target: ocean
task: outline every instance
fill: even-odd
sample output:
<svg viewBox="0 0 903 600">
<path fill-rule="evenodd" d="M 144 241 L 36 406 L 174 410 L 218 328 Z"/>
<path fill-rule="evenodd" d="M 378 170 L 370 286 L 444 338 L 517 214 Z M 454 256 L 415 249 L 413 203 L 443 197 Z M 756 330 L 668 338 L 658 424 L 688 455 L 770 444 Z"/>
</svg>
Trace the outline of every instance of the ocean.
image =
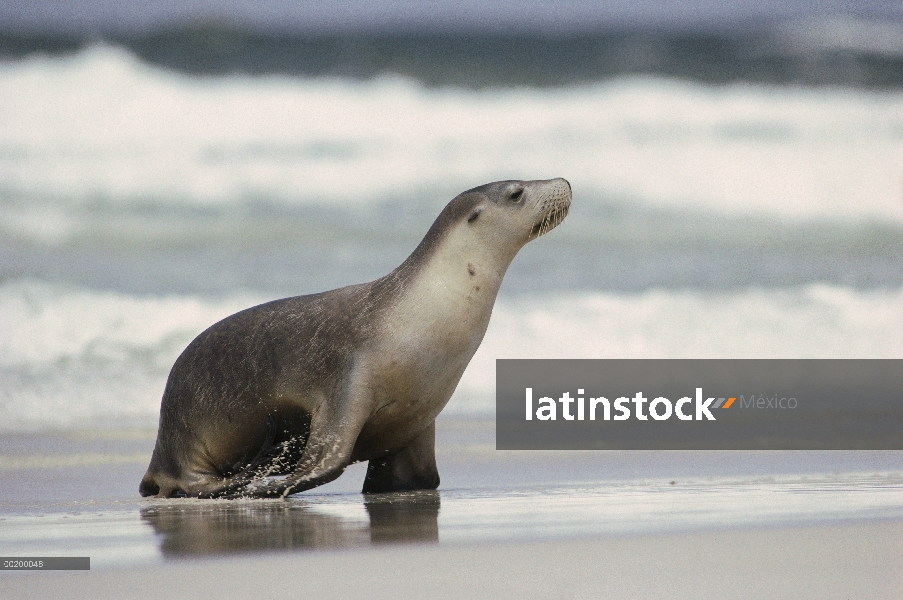
<svg viewBox="0 0 903 600">
<path fill-rule="evenodd" d="M 903 49 L 876 37 L 870 47 L 823 37 L 811 64 L 835 64 L 837 74 L 801 75 L 800 41 L 776 60 L 749 61 L 765 36 L 720 34 L 733 51 L 693 47 L 669 34 L 649 38 L 661 52 L 640 65 L 600 71 L 578 57 L 593 47 L 633 48 L 614 34 L 585 35 L 548 54 L 461 54 L 469 35 L 441 34 L 446 45 L 425 43 L 420 35 L 352 37 L 344 54 L 322 36 L 295 48 L 292 36 L 228 31 L 224 42 L 210 42 L 210 29 L 164 31 L 176 42 L 150 44 L 149 36 L 81 38 L 59 47 L 60 35 L 2 38 L 0 70 L 0 432 L 86 427 L 155 427 L 165 376 L 191 338 L 222 317 L 259 302 L 372 280 L 395 268 L 413 249 L 447 201 L 462 191 L 493 180 L 566 177 L 573 186 L 573 209 L 561 227 L 524 248 L 506 275 L 486 338 L 445 411 L 465 416 L 493 414 L 495 358 L 903 358 L 903 85 L 896 71 L 879 66 L 903 64 Z M 726 63 L 712 76 L 697 76 L 677 63 L 687 65 L 706 60 Z M 859 64 L 857 80 L 839 65 Z M 425 44 L 433 55 L 413 52 Z"/>
</svg>

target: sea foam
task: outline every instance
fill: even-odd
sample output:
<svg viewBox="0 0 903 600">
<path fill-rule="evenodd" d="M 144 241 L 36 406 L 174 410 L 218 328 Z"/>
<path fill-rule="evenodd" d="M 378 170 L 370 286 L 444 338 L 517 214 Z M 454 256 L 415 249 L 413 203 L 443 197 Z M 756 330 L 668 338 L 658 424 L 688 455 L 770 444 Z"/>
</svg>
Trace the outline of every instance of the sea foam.
<svg viewBox="0 0 903 600">
<path fill-rule="evenodd" d="M 903 93 L 826 88 L 814 89 L 738 84 L 718 87 L 649 77 L 625 77 L 602 83 L 547 89 L 431 89 L 402 78 L 382 77 L 367 81 L 271 76 L 191 77 L 149 66 L 122 49 L 101 44 L 66 58 L 34 57 L 0 65 L 0 211 L 15 219 L 28 210 L 60 215 L 59 224 L 99 203 L 237 206 L 260 201 L 364 206 L 385 200 L 457 193 L 463 185 L 509 178 L 567 176 L 583 202 L 623 202 L 802 218 L 903 220 Z"/>
<path fill-rule="evenodd" d="M 496 358 L 903 358 L 903 290 L 858 291 L 838 286 L 813 285 L 775 291 L 756 289 L 726 293 L 655 291 L 633 294 L 552 294 L 499 298 L 486 336 L 446 410 L 458 414 L 490 413 L 494 410 L 495 362 Z M 74 427 L 154 426 L 167 374 L 174 360 L 191 339 L 220 318 L 267 299 L 243 292 L 215 299 L 196 296 L 140 296 L 78 288 L 21 279 L 0 285 L 0 423 L 0 430 L 9 431 Z"/>
</svg>

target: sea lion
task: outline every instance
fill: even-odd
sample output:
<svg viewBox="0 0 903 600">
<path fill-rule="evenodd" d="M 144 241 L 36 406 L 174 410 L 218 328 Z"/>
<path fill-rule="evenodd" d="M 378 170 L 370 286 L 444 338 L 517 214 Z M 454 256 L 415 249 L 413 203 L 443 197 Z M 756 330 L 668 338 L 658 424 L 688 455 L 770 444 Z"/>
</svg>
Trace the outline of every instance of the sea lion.
<svg viewBox="0 0 903 600">
<path fill-rule="evenodd" d="M 571 201 L 571 186 L 564 178 L 545 181 L 503 181 L 476 187 L 457 196 L 442 211 L 420 244 L 397 269 L 375 281 L 315 294 L 277 300 L 241 311 L 216 323 L 196 337 L 175 361 L 163 394 L 157 438 L 150 465 L 138 488 L 142 496 L 241 497 L 283 497 L 335 480 L 351 462 L 369 461 L 363 493 L 438 488 L 439 480 L 434 451 L 435 419 L 447 402 L 484 336 L 503 276 L 520 247 L 557 226 L 566 217 Z"/>
</svg>

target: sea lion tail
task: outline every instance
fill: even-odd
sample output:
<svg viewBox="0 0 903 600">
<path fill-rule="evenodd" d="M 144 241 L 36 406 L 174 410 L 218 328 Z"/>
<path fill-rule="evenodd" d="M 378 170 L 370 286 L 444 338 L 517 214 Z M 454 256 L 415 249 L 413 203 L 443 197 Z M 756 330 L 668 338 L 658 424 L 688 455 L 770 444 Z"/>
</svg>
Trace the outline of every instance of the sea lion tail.
<svg viewBox="0 0 903 600">
<path fill-rule="evenodd" d="M 154 496 L 160 498 L 183 497 L 187 495 L 174 480 L 167 481 L 167 477 L 160 477 L 149 470 L 142 479 L 139 485 L 139 492 L 142 497 Z"/>
<path fill-rule="evenodd" d="M 139 494 L 144 497 L 158 495 L 160 491 L 160 487 L 153 475 L 149 472 L 147 472 L 142 479 L 139 485 Z"/>
</svg>

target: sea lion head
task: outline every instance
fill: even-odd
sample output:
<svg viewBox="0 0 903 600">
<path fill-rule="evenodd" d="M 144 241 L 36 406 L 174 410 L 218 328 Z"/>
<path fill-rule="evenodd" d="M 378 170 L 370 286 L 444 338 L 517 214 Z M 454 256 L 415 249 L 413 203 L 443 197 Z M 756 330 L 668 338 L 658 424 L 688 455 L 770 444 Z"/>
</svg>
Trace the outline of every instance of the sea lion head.
<svg viewBox="0 0 903 600">
<path fill-rule="evenodd" d="M 568 213 L 572 196 L 570 183 L 562 178 L 546 180 L 524 181 L 511 180 L 494 182 L 470 189 L 458 195 L 444 208 L 417 249 L 402 266 L 402 270 L 415 264 L 424 264 L 438 256 L 454 262 L 473 263 L 478 255 L 496 264 L 494 271 L 502 275 L 512 259 L 526 243 L 543 235 L 561 223 Z"/>
<path fill-rule="evenodd" d="M 465 221 L 466 226 L 498 247 L 507 247 L 515 252 L 528 242 L 548 232 L 562 222 L 568 213 L 572 198 L 571 187 L 568 181 L 562 178 L 547 180 L 525 181 L 499 181 L 474 188 L 459 195 L 447 208 L 454 208 Z"/>
<path fill-rule="evenodd" d="M 467 216 L 467 222 L 474 226 L 478 220 L 491 221 L 493 226 L 486 228 L 519 243 L 519 247 L 557 227 L 567 215 L 571 205 L 571 184 L 565 179 L 558 178 L 539 181 L 498 181 L 468 190 L 457 198 L 467 199 L 472 206 Z"/>
</svg>

